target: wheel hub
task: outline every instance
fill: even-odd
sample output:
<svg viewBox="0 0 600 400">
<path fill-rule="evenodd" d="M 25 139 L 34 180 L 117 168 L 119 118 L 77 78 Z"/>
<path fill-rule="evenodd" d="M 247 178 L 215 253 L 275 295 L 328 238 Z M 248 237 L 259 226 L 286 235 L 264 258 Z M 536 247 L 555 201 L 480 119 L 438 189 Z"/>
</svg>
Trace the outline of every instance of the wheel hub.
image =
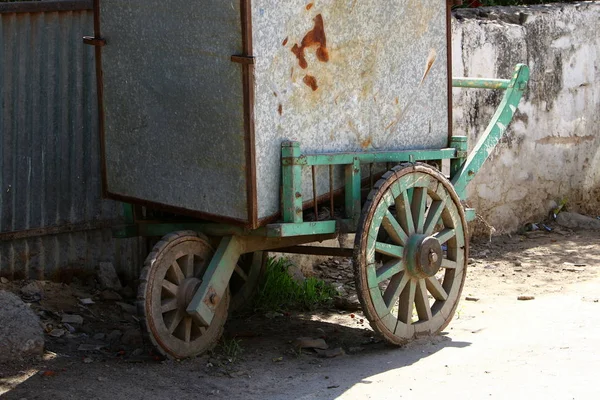
<svg viewBox="0 0 600 400">
<path fill-rule="evenodd" d="M 407 269 L 411 275 L 420 278 L 432 277 L 438 272 L 441 267 L 443 256 L 443 251 L 441 245 L 437 239 L 433 237 L 420 234 L 414 234 L 409 239 L 406 248 Z"/>
<path fill-rule="evenodd" d="M 180 289 L 177 295 L 178 308 L 182 309 L 186 309 L 188 305 L 192 300 L 194 295 L 198 289 L 202 282 L 202 281 L 194 277 L 192 277 L 184 280 L 180 286 Z"/>
</svg>

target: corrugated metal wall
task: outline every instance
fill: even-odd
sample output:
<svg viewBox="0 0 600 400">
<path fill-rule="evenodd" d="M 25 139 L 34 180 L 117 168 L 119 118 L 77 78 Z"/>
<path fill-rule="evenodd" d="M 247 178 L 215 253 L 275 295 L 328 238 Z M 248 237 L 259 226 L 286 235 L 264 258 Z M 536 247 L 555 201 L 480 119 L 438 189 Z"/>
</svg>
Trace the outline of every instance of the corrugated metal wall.
<svg viewBox="0 0 600 400">
<path fill-rule="evenodd" d="M 92 12 L 88 9 L 90 1 L 72 2 L 80 4 L 80 10 L 33 12 L 7 12 L 0 7 L 0 224 L 0 276 L 53 279 L 68 270 L 92 268 L 100 261 L 113 261 L 129 279 L 137 275 L 145 249 L 140 239 L 114 241 L 108 228 L 119 218 L 120 208 L 117 203 L 101 200 L 99 142 L 97 127 L 95 76 L 93 48 L 82 43 L 82 35 L 93 33 Z M 13 9 L 20 3 L 12 3 Z"/>
</svg>

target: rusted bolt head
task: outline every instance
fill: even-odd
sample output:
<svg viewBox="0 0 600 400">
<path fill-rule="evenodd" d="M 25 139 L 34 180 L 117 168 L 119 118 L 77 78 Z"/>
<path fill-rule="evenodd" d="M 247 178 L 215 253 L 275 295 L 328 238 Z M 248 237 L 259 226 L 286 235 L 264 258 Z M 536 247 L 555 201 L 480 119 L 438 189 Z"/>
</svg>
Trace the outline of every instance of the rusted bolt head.
<svg viewBox="0 0 600 400">
<path fill-rule="evenodd" d="M 209 302 L 214 305 L 217 303 L 217 295 L 213 293 L 214 294 L 211 294 L 209 298 Z"/>
<path fill-rule="evenodd" d="M 431 264 L 435 264 L 438 260 L 438 256 L 434 250 L 430 250 L 430 252 L 429 257 L 428 257 Z"/>
</svg>

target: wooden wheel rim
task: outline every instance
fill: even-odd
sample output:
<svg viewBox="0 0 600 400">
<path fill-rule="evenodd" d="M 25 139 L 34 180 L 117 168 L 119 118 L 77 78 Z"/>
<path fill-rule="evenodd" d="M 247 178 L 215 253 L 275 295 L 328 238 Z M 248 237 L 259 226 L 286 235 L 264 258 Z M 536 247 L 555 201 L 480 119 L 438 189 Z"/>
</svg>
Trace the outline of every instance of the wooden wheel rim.
<svg viewBox="0 0 600 400">
<path fill-rule="evenodd" d="M 416 335 L 439 333 L 450 321 L 458 304 L 466 274 L 466 264 L 468 251 L 467 226 L 463 208 L 456 193 L 448 180 L 436 170 L 426 165 L 417 164 L 409 166 L 399 166 L 384 175 L 374 188 L 363 210 L 355 244 L 355 278 L 363 309 L 373 328 L 394 344 L 403 344 Z M 423 238 L 435 239 L 446 248 L 442 256 L 440 272 L 432 277 L 418 271 L 408 260 L 415 251 L 415 244 L 423 243 Z M 381 241 L 382 234 L 388 236 L 385 242 Z M 437 261 L 437 255 L 431 259 Z"/>
<path fill-rule="evenodd" d="M 140 303 L 149 337 L 159 352 L 172 358 L 185 358 L 200 354 L 214 345 L 220 336 L 227 317 L 229 295 L 228 290 L 216 310 L 213 321 L 209 327 L 201 327 L 184 311 L 200 282 L 214 252 L 206 238 L 200 237 L 194 232 L 181 232 L 168 235 L 156 245 L 147 258 L 142 276 L 140 290 Z"/>
</svg>

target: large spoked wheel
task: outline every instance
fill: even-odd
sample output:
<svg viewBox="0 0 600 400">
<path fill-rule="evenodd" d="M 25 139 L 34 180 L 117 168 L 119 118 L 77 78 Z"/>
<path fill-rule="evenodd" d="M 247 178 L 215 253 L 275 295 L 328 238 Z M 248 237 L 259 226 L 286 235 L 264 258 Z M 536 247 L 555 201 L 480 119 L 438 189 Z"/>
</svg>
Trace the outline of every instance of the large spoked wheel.
<svg viewBox="0 0 600 400">
<path fill-rule="evenodd" d="M 192 231 L 184 231 L 166 235 L 153 249 L 146 259 L 138 292 L 138 311 L 142 316 L 148 338 L 159 352 L 168 357 L 179 359 L 195 356 L 211 348 L 221 336 L 228 315 L 229 291 L 225 293 L 215 313 L 212 323 L 207 327 L 199 326 L 185 310 L 202 282 L 203 276 L 213 255 L 213 250 L 206 238 Z"/>
<path fill-rule="evenodd" d="M 237 264 L 231 278 L 229 285 L 232 296 L 230 306 L 230 311 L 235 311 L 240 310 L 247 306 L 256 292 L 261 278 L 265 270 L 267 257 L 265 252 L 256 252 L 252 253 L 243 254 Z"/>
<path fill-rule="evenodd" d="M 464 212 L 458 196 L 449 181 L 438 171 L 426 165 L 399 165 L 384 175 L 371 192 L 363 209 L 355 243 L 354 266 L 357 289 L 363 309 L 374 330 L 381 334 L 388 342 L 399 345 L 405 344 L 409 339 L 421 335 L 436 334 L 446 327 L 452 318 L 458 304 L 465 279 L 468 248 L 467 226 Z"/>
</svg>

